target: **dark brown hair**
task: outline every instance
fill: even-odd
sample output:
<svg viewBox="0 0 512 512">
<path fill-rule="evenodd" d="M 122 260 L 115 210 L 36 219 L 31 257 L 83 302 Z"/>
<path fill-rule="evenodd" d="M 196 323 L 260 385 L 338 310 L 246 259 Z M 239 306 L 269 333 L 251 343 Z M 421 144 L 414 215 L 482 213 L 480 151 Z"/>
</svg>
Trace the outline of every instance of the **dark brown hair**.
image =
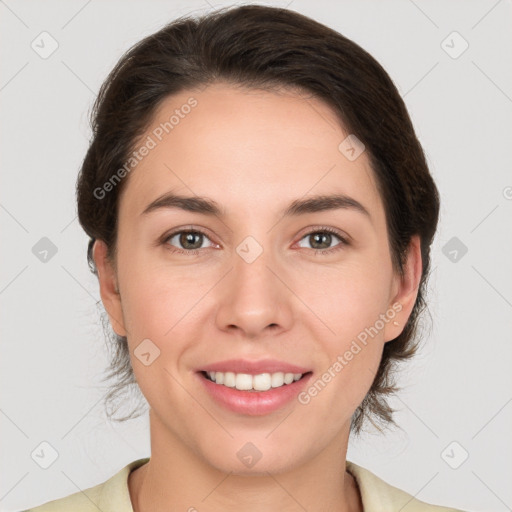
<svg viewBox="0 0 512 512">
<path fill-rule="evenodd" d="M 202 17 L 182 17 L 140 41 L 122 57 L 101 87 L 92 112 L 92 139 L 77 180 L 78 219 L 90 238 L 87 257 L 91 271 L 97 275 L 92 253 L 95 238 L 107 243 L 109 257 L 115 266 L 116 232 L 119 198 L 128 178 L 123 179 L 100 199 L 97 192 L 125 163 L 137 140 L 146 130 L 158 105 L 170 95 L 186 90 L 203 88 L 212 83 L 223 82 L 238 86 L 268 90 L 286 89 L 299 91 L 322 100 L 332 108 L 347 133 L 353 134 L 364 143 L 385 208 L 390 250 L 394 268 L 401 276 L 411 237 L 417 233 L 421 239 L 422 275 L 415 305 L 401 334 L 385 344 L 381 363 L 369 392 L 353 415 L 351 428 L 356 434 L 360 431 L 365 418 L 386 425 L 393 424 L 392 409 L 385 398 L 398 390 L 393 376 L 396 363 L 412 356 L 418 348 L 417 332 L 419 316 L 425 307 L 424 297 L 430 262 L 430 246 L 437 227 L 439 208 L 438 193 L 404 103 L 388 74 L 372 56 L 355 43 L 334 30 L 291 10 L 256 5 L 220 9 Z M 130 361 L 127 340 L 114 333 L 103 316 L 104 327 L 113 347 L 108 378 L 117 378 L 105 399 L 106 406 L 114 405 L 120 394 L 136 383 Z M 115 421 L 135 417 L 133 413 Z"/>
</svg>

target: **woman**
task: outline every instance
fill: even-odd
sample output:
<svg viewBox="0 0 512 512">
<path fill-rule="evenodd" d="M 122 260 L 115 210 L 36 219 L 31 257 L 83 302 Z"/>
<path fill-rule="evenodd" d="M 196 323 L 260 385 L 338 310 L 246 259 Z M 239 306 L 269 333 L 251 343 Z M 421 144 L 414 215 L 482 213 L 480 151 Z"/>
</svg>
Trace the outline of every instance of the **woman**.
<svg viewBox="0 0 512 512">
<path fill-rule="evenodd" d="M 137 44 L 121 59 L 100 90 L 93 117 L 93 137 L 77 182 L 79 221 L 90 238 L 88 260 L 99 281 L 101 297 L 117 339 L 116 367 L 122 383 L 136 382 L 150 406 L 151 457 L 134 461 L 103 484 L 33 509 L 40 512 L 54 510 L 108 510 L 127 511 L 192 510 L 425 511 L 455 510 L 423 503 L 346 459 L 349 435 L 360 431 L 365 420 L 384 425 L 394 422 L 386 396 L 395 390 L 391 378 L 396 363 L 415 354 L 415 331 L 422 308 L 439 208 L 438 194 L 404 104 L 389 76 L 367 52 L 340 34 L 293 11 L 261 6 L 245 6 L 216 12 L 200 19 L 181 18 Z"/>
</svg>

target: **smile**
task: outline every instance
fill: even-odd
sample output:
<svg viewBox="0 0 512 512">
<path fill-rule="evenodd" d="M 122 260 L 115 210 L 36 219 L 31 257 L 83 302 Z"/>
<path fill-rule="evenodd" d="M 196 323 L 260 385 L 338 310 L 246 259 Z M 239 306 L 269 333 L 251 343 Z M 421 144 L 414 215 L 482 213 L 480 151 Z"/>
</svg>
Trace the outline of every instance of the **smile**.
<svg viewBox="0 0 512 512">
<path fill-rule="evenodd" d="M 194 374 L 199 378 L 203 390 L 212 402 L 223 409 L 234 413 L 251 416 L 262 416 L 276 412 L 297 402 L 297 397 L 305 388 L 313 373 L 304 369 L 304 373 L 296 373 L 272 370 L 266 371 L 262 368 L 258 368 L 257 373 L 246 365 L 240 365 L 242 371 L 218 371 L 210 369 L 198 371 Z M 253 373 L 244 373 L 248 371 L 253 371 Z M 296 366 L 293 370 L 299 370 Z"/>
<path fill-rule="evenodd" d="M 241 373 L 213 371 L 203 372 L 206 378 L 217 384 L 242 391 L 254 391 L 259 392 L 266 391 L 272 388 L 279 388 L 283 386 L 288 385 L 302 378 L 304 374 L 298 373 L 286 373 L 282 372 L 268 373 L 264 373 L 253 375 L 245 373 Z"/>
</svg>

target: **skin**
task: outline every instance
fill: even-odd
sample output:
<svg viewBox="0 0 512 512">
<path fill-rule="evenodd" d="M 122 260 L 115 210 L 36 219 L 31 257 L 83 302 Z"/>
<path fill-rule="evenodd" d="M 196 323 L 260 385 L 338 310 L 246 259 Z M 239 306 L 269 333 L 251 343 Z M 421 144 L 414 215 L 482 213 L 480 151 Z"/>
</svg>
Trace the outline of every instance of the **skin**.
<svg viewBox="0 0 512 512">
<path fill-rule="evenodd" d="M 128 338 L 132 364 L 139 385 L 150 406 L 151 461 L 130 474 L 129 487 L 134 511 L 187 510 L 194 506 L 198 511 L 265 510 L 302 511 L 361 511 L 363 505 L 354 479 L 345 468 L 351 416 L 371 386 L 385 343 L 399 335 L 414 305 L 421 273 L 421 256 L 418 236 L 412 239 L 403 278 L 393 271 L 383 206 L 366 153 L 351 162 L 337 148 L 347 134 L 327 104 L 291 91 L 272 92 L 243 89 L 219 82 L 201 91 L 185 91 L 163 101 L 143 139 L 192 95 L 199 103 L 132 171 L 120 200 L 116 267 L 108 262 L 105 243 L 97 240 L 93 253 L 98 268 L 101 298 L 116 332 Z M 202 365 L 232 358 L 259 359 L 273 358 L 313 369 L 312 383 L 344 353 L 359 333 L 376 322 L 396 302 L 403 309 L 378 334 L 306 406 L 294 400 L 280 410 L 263 416 L 246 416 L 226 410 L 206 394 L 195 372 Z M 352 209 L 337 209 L 284 218 L 279 214 L 292 200 L 334 192 L 347 194 L 367 207 L 371 219 Z M 225 210 L 222 218 L 175 209 L 163 209 L 141 216 L 148 203 L 170 190 L 180 194 L 212 198 Z M 178 238 L 158 243 L 171 229 L 192 226 L 208 234 L 197 241 L 198 255 L 172 253 L 172 249 L 188 250 Z M 160 349 L 160 356 L 146 367 L 134 354 L 134 349 L 147 337 Z M 250 265 L 235 250 L 248 235 L 254 237 L 264 250 Z M 263 456 L 251 469 L 244 466 L 235 454 L 248 442 L 252 442 Z M 350 237 L 350 245 L 342 245 L 336 235 L 319 247 L 308 233 L 321 231 L 323 225 Z M 339 251 L 318 254 L 337 245 Z"/>
</svg>

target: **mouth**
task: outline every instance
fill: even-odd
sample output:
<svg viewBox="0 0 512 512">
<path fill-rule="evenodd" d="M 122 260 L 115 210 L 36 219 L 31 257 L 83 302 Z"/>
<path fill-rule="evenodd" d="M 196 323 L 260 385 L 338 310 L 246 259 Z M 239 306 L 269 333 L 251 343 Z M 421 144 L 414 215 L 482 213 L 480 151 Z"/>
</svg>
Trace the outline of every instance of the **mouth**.
<svg viewBox="0 0 512 512">
<path fill-rule="evenodd" d="M 286 386 L 298 381 L 311 372 L 301 373 L 286 373 L 282 372 L 264 373 L 254 375 L 246 373 L 242 373 L 213 371 L 201 371 L 204 378 L 216 384 L 241 391 L 258 392 L 262 392 Z"/>
<path fill-rule="evenodd" d="M 235 413 L 252 416 L 262 416 L 282 409 L 287 406 L 291 406 L 314 373 L 306 369 L 295 366 L 279 364 L 260 364 L 255 365 L 243 362 L 229 365 L 224 364 L 214 365 L 208 368 L 195 371 L 207 395 L 216 405 Z M 225 371 L 229 369 L 239 371 Z"/>
</svg>

